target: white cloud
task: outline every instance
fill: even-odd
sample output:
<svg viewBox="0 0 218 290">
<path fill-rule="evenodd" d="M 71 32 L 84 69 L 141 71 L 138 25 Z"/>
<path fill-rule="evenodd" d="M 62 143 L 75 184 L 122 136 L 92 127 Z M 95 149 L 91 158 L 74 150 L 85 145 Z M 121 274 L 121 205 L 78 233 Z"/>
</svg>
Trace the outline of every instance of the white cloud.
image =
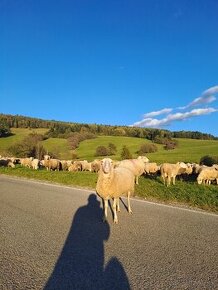
<svg viewBox="0 0 218 290">
<path fill-rule="evenodd" d="M 218 112 L 218 109 L 217 109 L 210 107 L 206 108 L 208 107 L 204 106 L 215 101 L 216 99 L 215 95 L 218 94 L 218 85 L 216 85 L 206 90 L 202 93 L 200 97 L 196 98 L 191 102 L 187 105 L 183 107 L 178 107 L 174 109 L 170 108 L 165 108 L 158 111 L 154 111 L 144 114 L 143 119 L 140 121 L 136 122 L 132 125 L 130 126 L 145 127 L 150 127 L 159 128 L 170 125 L 171 124 L 176 121 L 181 121 L 189 119 L 193 117 L 198 116 L 209 114 L 216 112 Z M 166 117 L 159 119 L 155 118 L 153 118 L 164 114 L 166 115 Z M 194 107 L 195 107 L 198 106 L 202 108 L 190 109 Z M 186 112 L 178 112 L 178 110 L 183 110 Z M 173 111 L 177 111 L 177 112 L 173 112 Z"/>
<path fill-rule="evenodd" d="M 205 96 L 206 95 L 213 95 L 218 93 L 218 85 L 214 86 L 204 91 L 204 92 L 201 94 Z"/>
<path fill-rule="evenodd" d="M 149 118 L 145 118 L 142 120 L 138 122 L 136 122 L 131 126 L 144 127 L 149 127 L 160 128 L 169 125 L 173 122 L 176 121 L 180 121 L 184 120 L 197 116 L 208 114 L 215 112 L 218 112 L 218 109 L 210 108 L 201 108 L 197 109 L 194 109 L 190 111 L 183 113 L 178 112 L 178 113 L 171 114 L 167 115 L 167 117 L 160 119 Z"/>
<path fill-rule="evenodd" d="M 148 118 L 153 117 L 164 114 L 168 114 L 169 113 L 174 109 L 170 108 L 165 108 L 163 109 L 158 111 L 154 111 L 146 114 L 144 114 L 144 118 Z"/>
</svg>

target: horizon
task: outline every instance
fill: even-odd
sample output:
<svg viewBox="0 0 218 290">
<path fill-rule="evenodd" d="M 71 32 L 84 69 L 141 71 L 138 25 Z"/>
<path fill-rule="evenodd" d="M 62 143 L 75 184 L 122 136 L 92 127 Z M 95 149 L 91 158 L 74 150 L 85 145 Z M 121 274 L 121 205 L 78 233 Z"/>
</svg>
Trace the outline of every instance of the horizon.
<svg viewBox="0 0 218 290">
<path fill-rule="evenodd" d="M 8 0 L 0 3 L 0 37 L 1 41 L 0 52 L 0 86 L 1 110 L 3 114 L 19 115 L 46 120 L 58 120 L 62 122 L 106 125 L 113 126 L 134 126 L 175 131 L 195 131 L 218 136 L 218 100 L 217 56 L 218 46 L 218 2 L 200 0 L 196 2 L 186 0 L 164 1 L 121 0 L 115 1 L 64 1 L 22 1 Z"/>
</svg>

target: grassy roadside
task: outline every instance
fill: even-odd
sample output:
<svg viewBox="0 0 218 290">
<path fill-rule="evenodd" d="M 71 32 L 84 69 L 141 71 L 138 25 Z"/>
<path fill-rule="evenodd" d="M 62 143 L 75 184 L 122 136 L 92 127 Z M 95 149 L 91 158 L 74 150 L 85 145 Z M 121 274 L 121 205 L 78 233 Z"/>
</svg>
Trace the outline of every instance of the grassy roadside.
<svg viewBox="0 0 218 290">
<path fill-rule="evenodd" d="M 209 186 L 197 185 L 196 182 L 177 181 L 175 186 L 165 187 L 159 177 L 156 180 L 141 176 L 139 180 L 139 185 L 136 186 L 136 196 L 152 201 L 157 201 L 167 203 L 184 205 L 218 213 L 218 186 L 214 185 Z M 26 178 L 58 183 L 64 185 L 95 189 L 97 178 L 97 174 L 88 172 L 62 172 L 64 171 L 56 172 L 49 172 L 45 170 L 40 170 L 36 171 L 18 166 L 15 169 L 0 167 L 0 174 L 4 174 L 13 176 L 17 176 Z"/>
</svg>

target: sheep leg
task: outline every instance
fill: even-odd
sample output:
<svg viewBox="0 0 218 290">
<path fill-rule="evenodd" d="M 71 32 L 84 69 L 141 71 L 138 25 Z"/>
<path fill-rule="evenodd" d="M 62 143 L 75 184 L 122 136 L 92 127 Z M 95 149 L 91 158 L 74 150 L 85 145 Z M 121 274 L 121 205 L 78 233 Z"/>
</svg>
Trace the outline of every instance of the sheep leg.
<svg viewBox="0 0 218 290">
<path fill-rule="evenodd" d="M 116 198 L 114 198 L 113 205 L 114 220 L 114 223 L 117 224 L 118 223 L 118 219 L 116 210 L 118 199 Z"/>
<path fill-rule="evenodd" d="M 171 177 L 169 175 L 167 178 L 167 188 L 169 186 L 171 181 Z"/>
<path fill-rule="evenodd" d="M 129 191 L 127 196 L 128 206 L 128 211 L 131 215 L 133 213 L 131 209 L 130 202 L 130 193 Z"/>
<path fill-rule="evenodd" d="M 105 222 L 107 219 L 107 214 L 108 204 L 108 200 L 106 199 L 104 199 L 104 214 L 103 221 Z"/>
<path fill-rule="evenodd" d="M 117 200 L 117 211 L 120 212 L 120 208 L 119 197 Z"/>
<path fill-rule="evenodd" d="M 176 176 L 174 176 L 172 177 L 173 181 L 173 185 L 175 185 L 175 182 Z"/>
<path fill-rule="evenodd" d="M 138 176 L 135 176 L 135 182 L 137 186 L 138 184 Z"/>
</svg>

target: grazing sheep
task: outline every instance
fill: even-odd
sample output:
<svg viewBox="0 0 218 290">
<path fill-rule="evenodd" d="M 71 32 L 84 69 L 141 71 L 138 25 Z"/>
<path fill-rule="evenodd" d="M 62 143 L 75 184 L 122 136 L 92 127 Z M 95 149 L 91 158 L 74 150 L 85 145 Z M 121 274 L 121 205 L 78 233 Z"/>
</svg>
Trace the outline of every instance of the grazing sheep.
<svg viewBox="0 0 218 290">
<path fill-rule="evenodd" d="M 130 202 L 130 196 L 134 191 L 134 183 L 135 177 L 131 170 L 123 167 L 118 167 L 114 168 L 113 161 L 109 158 L 104 158 L 101 162 L 101 166 L 98 173 L 98 177 L 96 189 L 97 194 L 103 199 L 104 203 L 104 220 L 108 219 L 107 218 L 108 201 L 111 197 L 114 199 L 113 203 L 114 223 L 118 223 L 117 210 L 119 211 L 119 197 L 124 194 L 128 196 L 128 213 L 132 213 Z"/>
<path fill-rule="evenodd" d="M 199 174 L 197 178 L 197 183 L 200 184 L 206 184 L 210 185 L 211 183 L 211 181 L 216 180 L 217 185 L 218 183 L 218 168 L 216 167 L 206 167 L 208 168 L 203 168 Z"/>
<path fill-rule="evenodd" d="M 158 164 L 154 162 L 148 162 L 145 164 L 144 171 L 145 173 L 149 175 L 154 174 L 155 174 L 160 170 L 160 166 L 156 165 Z"/>
<path fill-rule="evenodd" d="M 171 182 L 171 178 L 174 186 L 175 185 L 175 181 L 176 177 L 181 169 L 181 168 L 186 169 L 186 164 L 182 162 L 178 162 L 175 164 L 168 163 L 164 163 L 160 166 L 161 176 L 163 180 L 165 186 L 166 182 L 166 178 L 167 180 L 167 186 L 169 186 Z"/>
<path fill-rule="evenodd" d="M 88 160 L 82 160 L 84 161 L 80 161 L 80 162 L 82 166 L 82 171 L 90 171 L 91 173 L 92 169 L 91 166 L 91 162 L 86 161 Z"/>
<path fill-rule="evenodd" d="M 7 167 L 15 168 L 15 164 L 13 163 L 11 159 L 6 158 L 2 158 L 1 160 L 0 158 L 0 166 Z"/>
<path fill-rule="evenodd" d="M 40 169 L 39 168 L 40 163 L 39 159 L 33 159 L 31 162 L 31 168 L 35 169 L 36 170 Z"/>
<path fill-rule="evenodd" d="M 21 165 L 26 167 L 31 168 L 32 166 L 32 162 L 34 158 L 32 157 L 28 157 L 30 158 L 21 158 L 20 161 Z"/>
<path fill-rule="evenodd" d="M 45 159 L 41 161 L 41 163 L 48 171 L 55 170 L 59 171 L 61 168 L 61 164 L 60 160 L 56 159 Z"/>
<path fill-rule="evenodd" d="M 74 171 L 72 172 L 81 171 L 82 170 L 82 166 L 80 161 L 75 161 L 69 166 L 68 171 Z"/>
<path fill-rule="evenodd" d="M 97 172 L 101 169 L 100 168 L 101 161 L 97 159 L 95 159 L 95 160 L 91 162 L 91 168 L 92 172 Z"/>
<path fill-rule="evenodd" d="M 127 159 L 123 160 L 118 163 L 118 167 L 124 167 L 132 171 L 135 176 L 135 182 L 138 186 L 138 178 L 143 174 L 145 169 L 145 164 L 150 161 L 149 160 L 147 157 L 143 156 L 139 156 L 138 159 Z"/>
</svg>

